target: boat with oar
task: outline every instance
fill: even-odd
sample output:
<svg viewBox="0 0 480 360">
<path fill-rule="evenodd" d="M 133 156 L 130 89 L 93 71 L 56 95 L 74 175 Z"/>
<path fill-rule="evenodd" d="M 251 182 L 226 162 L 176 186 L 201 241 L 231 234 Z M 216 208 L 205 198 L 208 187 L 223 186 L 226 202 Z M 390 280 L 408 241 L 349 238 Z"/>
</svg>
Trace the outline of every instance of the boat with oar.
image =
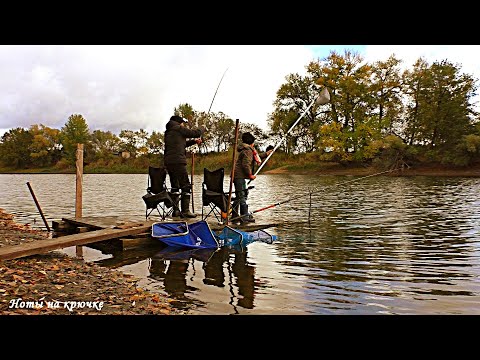
<svg viewBox="0 0 480 360">
<path fill-rule="evenodd" d="M 206 221 L 202 220 L 189 224 L 185 221 L 171 222 L 158 222 L 153 224 L 151 236 L 159 240 L 168 246 L 173 247 L 179 247 L 191 249 L 215 249 L 224 246 L 233 246 L 240 245 L 245 246 L 256 241 L 262 241 L 270 244 L 276 240 L 276 236 L 270 234 L 264 230 L 258 230 L 249 232 L 243 231 L 227 226 L 225 226 L 218 234 L 212 231 Z"/>
</svg>

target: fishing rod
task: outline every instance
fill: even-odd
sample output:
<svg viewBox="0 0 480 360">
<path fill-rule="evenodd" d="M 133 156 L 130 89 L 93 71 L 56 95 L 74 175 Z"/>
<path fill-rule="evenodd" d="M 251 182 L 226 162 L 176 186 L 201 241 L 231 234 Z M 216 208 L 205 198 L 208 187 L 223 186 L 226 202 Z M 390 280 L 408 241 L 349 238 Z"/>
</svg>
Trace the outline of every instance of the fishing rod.
<svg viewBox="0 0 480 360">
<path fill-rule="evenodd" d="M 207 118 L 210 113 L 210 111 L 216 96 L 219 88 L 227 71 L 228 71 L 228 66 L 227 68 L 224 72 L 219 82 L 215 91 L 214 95 L 210 104 L 210 106 L 207 113 Z"/>
<path fill-rule="evenodd" d="M 330 95 L 327 88 L 325 86 L 322 91 L 316 96 L 301 115 L 289 129 L 283 137 L 275 146 L 271 152 L 261 164 L 257 170 L 254 174 L 255 177 L 264 166 L 272 155 L 286 138 L 286 137 L 293 129 L 306 114 L 314 104 L 318 105 L 322 105 L 327 104 L 330 100 Z M 255 179 L 250 179 L 247 185 L 253 180 Z"/>
<path fill-rule="evenodd" d="M 191 161 L 191 189 L 192 197 L 191 195 L 192 202 L 191 200 L 192 206 L 192 213 L 194 213 L 194 202 L 193 198 L 194 198 L 193 194 L 194 184 L 194 170 L 195 152 L 193 147 L 191 152 L 192 156 Z M 213 97 L 209 108 L 207 113 L 207 117 L 209 114 L 214 101 L 219 88 L 222 81 L 228 69 L 228 66 L 227 68 L 223 74 L 219 82 Z"/>
<path fill-rule="evenodd" d="M 311 193 L 319 191 L 318 186 L 308 193 L 303 195 L 299 195 L 293 196 L 284 200 L 253 211 L 249 214 L 253 214 L 284 204 L 293 200 L 300 199 L 307 196 L 310 196 Z M 346 181 L 339 184 L 330 185 L 332 186 L 338 186 L 357 181 L 362 180 L 366 178 L 388 173 L 401 169 L 397 167 L 397 168 L 377 173 L 369 175 L 355 179 Z M 236 220 L 241 218 L 246 215 L 242 215 L 244 216 L 238 216 L 234 218 L 231 219 L 231 221 Z M 331 186 L 329 186 L 325 187 L 327 188 Z"/>
<path fill-rule="evenodd" d="M 207 116 L 210 112 L 210 110 L 212 106 L 217 93 L 221 83 L 228 69 L 228 66 L 227 68 L 223 74 L 217 87 L 211 102 L 209 109 L 207 113 Z"/>
</svg>

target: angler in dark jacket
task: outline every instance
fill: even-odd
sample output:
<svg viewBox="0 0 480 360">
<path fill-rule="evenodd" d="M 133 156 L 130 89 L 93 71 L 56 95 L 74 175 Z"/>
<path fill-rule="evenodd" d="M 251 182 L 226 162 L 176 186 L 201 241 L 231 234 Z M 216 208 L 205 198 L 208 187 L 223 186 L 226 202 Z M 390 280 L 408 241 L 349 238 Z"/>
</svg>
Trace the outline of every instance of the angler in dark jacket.
<svg viewBox="0 0 480 360">
<path fill-rule="evenodd" d="M 235 194 L 239 201 L 240 213 L 242 222 L 254 222 L 253 216 L 248 213 L 248 206 L 246 201 L 248 197 L 248 189 L 246 185 L 246 179 L 254 180 L 257 176 L 253 175 L 255 163 L 259 166 L 262 159 L 265 159 L 269 155 L 272 150 L 265 152 L 257 153 L 254 147 L 255 138 L 251 133 L 247 132 L 242 134 L 242 144 L 238 145 L 237 152 L 238 150 L 238 157 L 236 161 L 234 175 Z"/>
<path fill-rule="evenodd" d="M 202 128 L 194 129 L 189 129 L 184 126 L 185 120 L 181 117 L 176 115 L 171 117 L 169 122 L 166 125 L 166 130 L 164 136 L 165 147 L 164 154 L 164 164 L 169 175 L 172 192 L 177 192 L 181 189 L 181 214 L 174 212 L 173 216 L 179 216 L 193 218 L 197 215 L 189 211 L 190 199 L 191 185 L 187 171 L 186 148 L 195 144 L 199 144 L 202 142 L 201 137 L 206 129 Z M 187 140 L 189 138 L 192 140 Z"/>
</svg>

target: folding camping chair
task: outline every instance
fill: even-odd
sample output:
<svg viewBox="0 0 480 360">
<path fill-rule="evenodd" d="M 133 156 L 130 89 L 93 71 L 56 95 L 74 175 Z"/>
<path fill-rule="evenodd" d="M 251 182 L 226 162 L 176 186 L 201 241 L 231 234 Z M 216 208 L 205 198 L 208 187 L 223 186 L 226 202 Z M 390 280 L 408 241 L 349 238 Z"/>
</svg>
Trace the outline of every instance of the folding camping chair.
<svg viewBox="0 0 480 360">
<path fill-rule="evenodd" d="M 204 176 L 202 184 L 202 220 L 205 220 L 212 212 L 221 224 L 226 217 L 228 200 L 228 193 L 223 192 L 224 172 L 224 168 L 220 168 L 211 172 L 206 168 L 204 168 Z M 210 210 L 204 216 L 204 206 L 209 206 Z"/>
<path fill-rule="evenodd" d="M 220 168 L 214 171 L 210 171 L 204 167 L 204 178 L 202 184 L 202 220 L 205 220 L 209 215 L 213 213 L 219 222 L 222 223 L 227 219 L 228 192 L 223 191 L 224 175 L 224 168 Z M 231 211 L 232 211 L 231 216 L 232 218 L 240 216 L 237 209 L 238 207 L 238 202 L 237 197 L 232 196 Z M 211 208 L 205 216 L 203 207 L 207 206 Z M 250 189 L 254 188 L 254 185 L 247 188 Z"/>
<path fill-rule="evenodd" d="M 168 216 L 172 214 L 174 210 L 180 211 L 178 204 L 180 196 L 180 193 L 174 193 L 169 190 L 166 185 L 166 181 L 167 171 L 165 167 L 160 168 L 149 166 L 148 173 L 147 193 L 142 197 L 146 206 L 146 220 L 155 209 L 156 209 L 163 221 Z"/>
</svg>

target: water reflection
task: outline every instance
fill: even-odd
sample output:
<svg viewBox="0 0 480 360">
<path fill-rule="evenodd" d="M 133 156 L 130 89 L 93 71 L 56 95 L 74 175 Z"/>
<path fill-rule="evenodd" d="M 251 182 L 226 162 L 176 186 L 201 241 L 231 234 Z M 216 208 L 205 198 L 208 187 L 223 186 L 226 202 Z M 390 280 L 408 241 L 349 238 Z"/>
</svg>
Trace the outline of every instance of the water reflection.
<svg viewBox="0 0 480 360">
<path fill-rule="evenodd" d="M 442 313 L 446 304 L 457 313 L 480 313 L 480 306 L 463 310 L 461 303 L 454 304 L 461 299 L 471 298 L 466 303 L 480 300 L 480 295 L 478 243 L 474 238 L 454 238 L 448 234 L 463 226 L 462 221 L 455 225 L 451 224 L 443 236 L 432 236 L 421 231 L 420 235 L 400 236 L 377 236 L 371 227 L 357 227 L 353 229 L 342 229 L 335 225 L 330 216 L 323 220 L 313 225 L 279 230 L 279 235 L 283 241 L 276 244 L 278 252 L 285 260 L 281 262 L 284 267 L 292 269 L 292 276 L 306 276 L 308 288 L 312 289 L 309 305 L 314 313 L 328 313 L 332 308 L 337 313 L 371 313 L 408 314 L 417 313 L 417 306 L 420 302 L 429 303 L 428 313 Z M 430 232 L 437 231 L 431 225 Z"/>
<path fill-rule="evenodd" d="M 213 254 L 215 250 L 211 249 L 202 249 L 186 250 L 181 248 L 171 247 L 166 248 L 158 252 L 151 258 L 150 269 L 150 273 L 149 277 L 155 280 L 163 282 L 165 291 L 171 296 L 177 299 L 185 300 L 185 293 L 198 290 L 198 288 L 187 285 L 187 273 L 191 262 L 193 272 L 195 277 L 195 260 L 202 262 L 208 262 L 208 260 Z"/>
<path fill-rule="evenodd" d="M 166 248 L 154 255 L 151 259 L 149 277 L 157 281 L 163 282 L 164 290 L 171 296 L 181 302 L 190 302 L 185 294 L 198 292 L 198 287 L 190 285 L 197 275 L 195 267 L 200 265 L 203 272 L 202 283 L 207 286 L 215 286 L 221 288 L 228 287 L 230 297 L 228 302 L 232 307 L 234 313 L 239 313 L 237 307 L 248 309 L 253 309 L 254 305 L 255 281 L 255 268 L 248 263 L 247 247 L 225 247 L 217 250 L 206 249 L 200 250 L 181 250 L 173 248 Z M 192 277 L 187 281 L 189 274 L 189 269 L 193 272 Z M 196 301 L 194 305 L 199 306 L 200 302 Z"/>
<path fill-rule="evenodd" d="M 146 280 L 145 287 L 151 290 L 164 292 L 172 298 L 172 305 L 178 308 L 199 311 L 204 307 L 208 307 L 208 288 L 215 287 L 226 291 L 215 294 L 216 298 L 211 300 L 217 303 L 229 304 L 230 309 L 228 313 L 239 314 L 241 309 L 254 309 L 255 293 L 261 282 L 255 279 L 255 267 L 249 260 L 247 247 L 236 246 L 217 249 L 198 249 L 190 250 L 173 247 L 164 247 L 160 245 L 145 249 L 122 251 L 102 248 L 105 254 L 110 254 L 111 257 L 95 261 L 98 265 L 119 269 L 124 269 L 128 268 L 131 273 L 138 275 L 146 271 Z M 139 269 L 143 264 L 148 264 L 146 269 Z"/>
</svg>

